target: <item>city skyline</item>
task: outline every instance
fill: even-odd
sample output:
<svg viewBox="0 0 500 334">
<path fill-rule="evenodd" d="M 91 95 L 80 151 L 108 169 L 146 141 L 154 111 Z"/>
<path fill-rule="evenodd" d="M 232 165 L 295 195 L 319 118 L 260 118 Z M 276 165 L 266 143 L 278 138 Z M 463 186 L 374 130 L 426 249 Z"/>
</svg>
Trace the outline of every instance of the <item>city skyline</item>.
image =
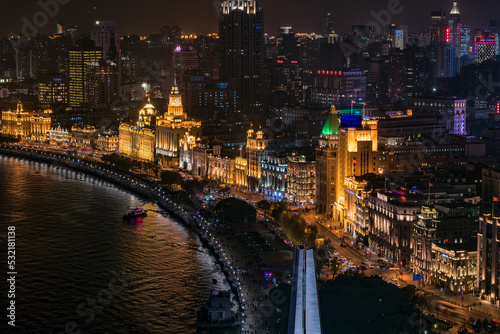
<svg viewBox="0 0 500 334">
<path fill-rule="evenodd" d="M 68 0 L 39 0 L 19 5 L 7 5 L 0 18 L 0 203 L 9 204 L 0 213 L 0 221 L 7 223 L 7 268 L 3 271 L 9 290 L 0 307 L 4 309 L 6 325 L 24 332 L 84 332 L 273 334 L 296 333 L 425 333 L 429 332 L 500 333 L 500 7 L 499 1 L 395 0 L 356 2 L 242 0 L 163 2 L 82 3 Z"/>
<path fill-rule="evenodd" d="M 195 0 L 196 4 L 170 3 L 155 3 L 149 0 L 143 2 L 142 9 L 138 11 L 132 1 L 124 1 L 118 9 L 111 1 L 107 0 L 99 3 L 82 4 L 78 3 L 58 4 L 56 10 L 51 7 L 52 12 L 38 29 L 41 34 L 56 32 L 56 23 L 79 26 L 79 33 L 89 34 L 94 20 L 116 21 L 122 36 L 132 34 L 146 35 L 158 33 L 164 25 L 181 27 L 185 33 L 204 34 L 218 31 L 219 20 L 217 10 L 221 2 Z M 431 0 L 415 1 L 407 0 L 391 2 L 379 0 L 364 4 L 354 2 L 338 3 L 321 0 L 306 3 L 296 0 L 285 2 L 276 2 L 260 1 L 265 11 L 264 22 L 264 31 L 274 36 L 280 26 L 292 26 L 296 32 L 310 32 L 323 33 L 323 17 L 325 8 L 332 8 L 334 13 L 333 26 L 339 34 L 347 33 L 352 25 L 368 23 L 376 18 L 373 14 L 387 9 L 389 3 L 399 9 L 399 14 L 391 15 L 389 23 L 408 25 L 410 33 L 430 26 L 430 12 L 441 9 L 448 15 L 452 7 L 453 1 L 443 0 L 436 2 Z M 33 16 L 42 10 L 42 3 L 52 5 L 51 1 L 27 4 L 20 2 L 10 4 L 0 17 L 0 34 L 5 35 L 12 33 L 21 34 L 26 21 L 33 22 Z M 457 1 L 463 23 L 486 30 L 489 19 L 497 19 L 493 13 L 500 12 L 500 4 L 489 0 L 468 1 Z M 152 6 L 156 6 L 156 10 L 151 10 Z"/>
</svg>

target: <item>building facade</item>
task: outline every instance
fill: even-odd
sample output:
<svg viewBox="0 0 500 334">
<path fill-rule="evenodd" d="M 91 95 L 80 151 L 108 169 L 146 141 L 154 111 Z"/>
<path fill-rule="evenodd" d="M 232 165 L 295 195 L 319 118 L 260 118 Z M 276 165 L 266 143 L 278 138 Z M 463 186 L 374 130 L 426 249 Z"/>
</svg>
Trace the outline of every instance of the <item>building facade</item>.
<svg viewBox="0 0 500 334">
<path fill-rule="evenodd" d="M 262 164 L 261 171 L 262 169 L 261 179 L 262 189 L 261 191 L 265 196 L 273 198 L 278 201 L 282 200 L 286 197 L 287 189 L 288 191 L 287 182 L 287 158 L 282 156 L 270 155 L 262 159 Z"/>
<path fill-rule="evenodd" d="M 230 85 L 234 85 L 238 99 L 237 110 L 241 110 L 246 115 L 250 116 L 252 112 L 258 111 L 261 107 L 261 90 L 263 82 L 264 58 L 264 44 L 263 11 L 258 0 L 226 0 L 221 3 L 219 27 L 219 38 L 221 45 L 221 64 L 220 73 L 221 79 L 230 81 Z"/>
<path fill-rule="evenodd" d="M 202 132 L 200 121 L 189 119 L 183 109 L 182 98 L 176 83 L 174 83 L 169 97 L 169 101 L 167 113 L 159 117 L 158 118 L 156 124 L 156 151 L 159 161 L 164 164 L 171 164 L 176 165 L 180 162 L 178 156 L 180 141 L 187 132 L 196 139 L 201 138 Z"/>
<path fill-rule="evenodd" d="M 79 49 L 74 49 L 69 51 L 68 67 L 69 81 L 69 105 L 73 107 L 79 107 L 83 104 L 88 102 L 88 98 L 89 94 L 88 90 L 89 86 L 88 80 L 87 65 L 93 62 L 99 62 L 102 57 L 102 52 L 99 48 L 83 47 Z"/>
<path fill-rule="evenodd" d="M 258 192 L 261 190 L 262 172 L 262 161 L 268 153 L 267 149 L 269 145 L 269 138 L 260 130 L 256 132 L 252 129 L 247 131 L 247 142 L 246 146 L 247 164 L 247 179 L 248 189 L 253 192 Z"/>
<path fill-rule="evenodd" d="M 338 135 L 340 123 L 337 113 L 333 110 L 328 117 L 322 130 L 319 140 L 319 144 L 316 148 L 315 156 L 316 164 L 316 208 L 318 213 L 328 213 L 332 214 L 333 207 L 336 200 L 336 189 L 337 157 Z"/>
<path fill-rule="evenodd" d="M 24 140 L 42 141 L 47 139 L 47 130 L 49 130 L 51 126 L 51 118 L 47 115 L 39 113 L 24 111 L 23 103 L 19 100 L 15 111 L 11 110 L 6 111 L 2 111 L 1 120 L 1 132 L 3 135 L 12 136 Z"/>
<path fill-rule="evenodd" d="M 140 110 L 138 120 L 136 124 L 122 123 L 119 128 L 119 152 L 132 158 L 151 162 L 155 161 L 155 148 L 156 144 L 154 127 L 156 119 L 156 108 L 149 102 Z"/>
<path fill-rule="evenodd" d="M 500 305 L 500 241 L 500 217 L 489 214 L 483 214 L 479 219 L 479 231 L 477 239 L 477 279 L 476 283 L 479 294 L 481 298 L 489 301 L 496 305 Z"/>
<path fill-rule="evenodd" d="M 361 176 L 368 173 L 378 173 L 379 164 L 377 120 L 369 119 L 359 115 L 347 115 L 341 117 L 341 121 L 339 133 L 339 139 L 337 159 L 338 159 L 336 177 L 335 181 L 336 187 L 336 198 L 334 219 L 343 222 L 347 214 L 347 208 L 344 184 L 345 179 L 352 176 Z"/>
<path fill-rule="evenodd" d="M 402 195 L 396 192 L 384 191 L 384 192 L 372 192 L 369 197 L 370 217 L 370 227 L 369 244 L 371 249 L 376 250 L 378 254 L 386 258 L 391 261 L 405 266 L 409 264 L 412 254 L 412 246 L 411 244 L 413 231 L 413 227 L 417 212 L 419 212 L 423 203 L 416 198 Z"/>
<path fill-rule="evenodd" d="M 287 199 L 294 203 L 300 203 L 304 205 L 315 205 L 315 182 L 316 176 L 315 161 L 307 161 L 305 156 L 297 156 L 293 155 L 288 157 L 286 174 L 287 184 Z"/>
</svg>

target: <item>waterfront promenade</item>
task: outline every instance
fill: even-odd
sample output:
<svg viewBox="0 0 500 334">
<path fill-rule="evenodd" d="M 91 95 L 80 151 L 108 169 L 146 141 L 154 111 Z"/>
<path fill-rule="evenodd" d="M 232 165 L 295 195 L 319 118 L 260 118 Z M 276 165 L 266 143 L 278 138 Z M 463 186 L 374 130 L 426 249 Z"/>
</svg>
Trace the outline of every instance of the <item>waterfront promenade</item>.
<svg viewBox="0 0 500 334">
<path fill-rule="evenodd" d="M 241 226 L 228 226 L 216 221 L 204 218 L 197 214 L 197 209 L 188 205 L 154 182 L 145 179 L 133 173 L 116 168 L 98 161 L 89 161 L 79 157 L 70 157 L 54 152 L 37 150 L 16 145 L 0 145 L 0 154 L 32 159 L 77 170 L 98 177 L 129 190 L 157 203 L 163 209 L 173 216 L 181 223 L 195 232 L 201 240 L 217 259 L 237 299 L 240 311 L 237 316 L 236 321 L 241 332 L 253 334 L 274 333 L 274 324 L 276 320 L 277 314 L 269 299 L 269 292 L 272 286 L 270 281 L 265 281 L 263 268 L 270 268 L 280 275 L 276 282 L 281 282 L 291 268 L 292 260 L 291 251 L 286 249 L 284 242 L 269 231 L 265 231 L 266 227 L 245 225 L 244 229 L 252 232 L 254 237 L 263 235 L 266 240 L 273 245 L 280 245 L 277 258 L 272 264 L 261 250 L 257 250 L 251 245 L 252 239 L 245 235 Z"/>
</svg>

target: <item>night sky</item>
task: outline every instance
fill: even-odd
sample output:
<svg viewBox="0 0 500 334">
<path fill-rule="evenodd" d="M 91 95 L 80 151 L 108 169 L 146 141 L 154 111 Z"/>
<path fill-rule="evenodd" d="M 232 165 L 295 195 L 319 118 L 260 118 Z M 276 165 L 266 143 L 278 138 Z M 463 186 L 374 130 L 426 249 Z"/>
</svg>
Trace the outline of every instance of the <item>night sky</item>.
<svg viewBox="0 0 500 334">
<path fill-rule="evenodd" d="M 160 28 L 166 25 L 179 25 L 185 33 L 206 33 L 218 31 L 218 15 L 215 9 L 221 1 L 214 0 L 181 0 L 177 1 L 141 0 L 104 0 L 96 1 L 74 0 L 60 0 L 68 3 L 60 6 L 58 12 L 39 30 L 43 33 L 54 33 L 56 22 L 78 26 L 80 32 L 89 33 L 92 20 L 116 20 L 122 35 L 134 33 L 141 35 L 159 32 Z M 284 25 L 291 25 L 298 32 L 321 32 L 324 7 L 334 8 L 337 32 L 346 33 L 352 24 L 365 24 L 372 20 L 370 12 L 387 9 L 388 0 L 344 0 L 340 1 L 328 0 L 261 0 L 265 14 L 265 31 L 270 34 L 276 34 L 278 27 Z M 448 14 L 452 6 L 452 1 L 438 0 L 400 0 L 403 9 L 401 13 L 392 17 L 391 23 L 408 25 L 411 33 L 422 27 L 428 27 L 430 23 L 430 11 L 444 8 Z M 22 18 L 25 17 L 33 23 L 33 15 L 42 9 L 36 0 L 4 0 L 0 16 L 0 33 L 4 35 L 11 32 L 20 34 L 23 25 Z M 500 0 L 464 0 L 458 1 L 463 23 L 485 29 L 489 19 L 500 19 Z M 41 2 L 51 2 L 56 0 L 41 0 Z"/>
</svg>

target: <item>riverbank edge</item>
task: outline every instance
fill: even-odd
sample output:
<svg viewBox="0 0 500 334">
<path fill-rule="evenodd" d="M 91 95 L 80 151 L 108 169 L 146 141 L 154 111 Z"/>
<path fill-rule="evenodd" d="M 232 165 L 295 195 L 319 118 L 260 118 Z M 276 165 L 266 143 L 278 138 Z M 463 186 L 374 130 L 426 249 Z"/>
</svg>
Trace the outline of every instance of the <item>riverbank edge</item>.
<svg viewBox="0 0 500 334">
<path fill-rule="evenodd" d="M 179 223 L 196 234 L 203 245 L 210 253 L 215 258 L 215 262 L 220 265 L 221 269 L 225 276 L 231 290 L 237 298 L 240 312 L 242 308 L 242 300 L 241 293 L 233 283 L 232 276 L 228 269 L 230 267 L 225 262 L 215 246 L 211 243 L 209 238 L 205 235 L 197 222 L 193 219 L 188 219 L 165 202 L 161 196 L 145 188 L 153 186 L 153 183 L 134 173 L 128 172 L 127 174 L 137 180 L 136 183 L 141 183 L 143 189 L 139 189 L 122 181 L 121 179 L 111 176 L 115 171 L 104 164 L 100 165 L 100 169 L 85 167 L 85 164 L 89 165 L 91 162 L 68 157 L 63 155 L 31 149 L 27 149 L 15 146 L 0 144 L 0 155 L 3 155 L 32 160 L 60 166 L 90 175 L 94 176 L 99 178 L 147 199 L 152 200 L 162 209 L 170 215 Z M 108 174 L 100 172 L 99 169 L 107 171 Z M 191 218 L 196 212 L 195 211 L 190 213 Z M 124 173 L 121 169 L 116 171 Z M 179 205 L 179 203 L 174 203 L 174 205 Z"/>
</svg>

